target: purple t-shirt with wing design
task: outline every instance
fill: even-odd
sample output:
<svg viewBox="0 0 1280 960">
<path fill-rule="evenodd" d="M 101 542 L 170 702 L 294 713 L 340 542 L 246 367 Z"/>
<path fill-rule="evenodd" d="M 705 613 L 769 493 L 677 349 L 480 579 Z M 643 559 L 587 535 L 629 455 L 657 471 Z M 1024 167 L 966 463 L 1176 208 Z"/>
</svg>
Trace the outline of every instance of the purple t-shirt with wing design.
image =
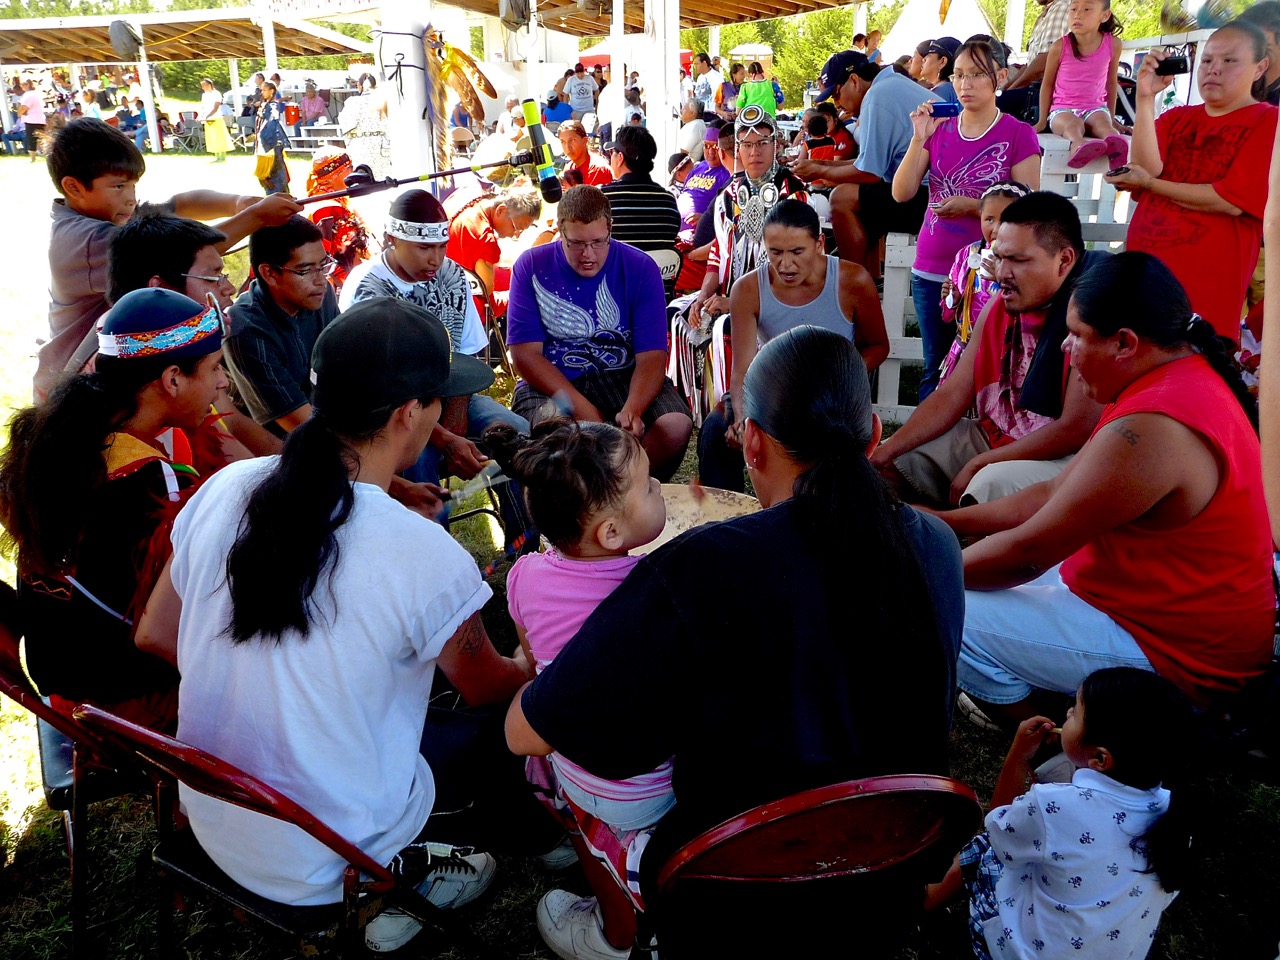
<svg viewBox="0 0 1280 960">
<path fill-rule="evenodd" d="M 520 255 L 512 269 L 508 314 L 509 344 L 543 343 L 543 354 L 571 381 L 585 373 L 631 368 L 637 353 L 667 349 L 666 300 L 660 272 L 656 262 L 642 251 L 613 239 L 603 268 L 593 277 L 582 277 L 570 267 L 559 241 L 529 249 Z"/>
<path fill-rule="evenodd" d="M 1002 112 L 993 127 L 976 140 L 967 140 L 959 134 L 959 118 L 948 119 L 939 125 L 925 144 L 930 156 L 929 181 L 929 204 L 936 204 L 954 195 L 977 199 L 992 184 L 1011 177 L 1013 167 L 1026 158 L 1040 155 L 1037 135 L 1031 126 Z M 918 238 L 914 270 L 920 273 L 946 277 L 959 249 L 982 238 L 978 216 L 939 218 L 931 207 L 925 216 Z"/>
</svg>

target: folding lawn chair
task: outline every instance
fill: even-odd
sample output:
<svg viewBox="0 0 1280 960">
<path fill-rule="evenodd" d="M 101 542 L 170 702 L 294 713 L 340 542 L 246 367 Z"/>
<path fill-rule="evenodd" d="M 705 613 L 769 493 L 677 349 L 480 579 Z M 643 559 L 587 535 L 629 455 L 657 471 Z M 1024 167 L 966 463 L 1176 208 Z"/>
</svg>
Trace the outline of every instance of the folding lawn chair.
<svg viewBox="0 0 1280 960">
<path fill-rule="evenodd" d="M 905 917 L 917 912 L 925 880 L 941 879 L 953 857 L 981 824 L 981 808 L 972 790 L 951 778 L 927 775 L 889 775 L 816 788 L 759 806 L 700 834 L 660 862 L 653 874 L 641 863 L 646 910 L 636 944 L 651 943 L 654 930 L 662 959 L 709 955 L 716 942 L 731 956 L 726 938 L 736 938 L 745 955 L 758 956 L 774 935 L 789 939 L 795 956 L 817 955 L 821 947 L 853 955 L 866 933 L 851 921 L 856 911 L 886 893 L 886 926 L 896 920 L 896 904 Z M 840 930 L 847 938 L 842 948 L 818 940 L 811 924 Z M 768 905 L 789 892 L 797 895 L 772 911 Z M 797 902 L 813 912 L 802 918 L 792 910 Z M 644 956 L 649 949 L 638 945 L 632 956 Z"/>
<path fill-rule="evenodd" d="M 87 890 L 87 808 L 90 803 L 130 793 L 146 793 L 150 783 L 130 755 L 114 751 L 75 720 L 53 709 L 38 693 L 22 669 L 19 652 L 20 633 L 13 624 L 4 623 L 0 625 L 0 692 L 35 715 L 44 792 L 48 808 L 61 812 L 68 853 L 71 894 L 70 908 L 73 956 L 85 955 Z M 0 590 L 8 594 L 4 605 L 11 605 L 14 591 L 6 584 L 0 584 Z"/>
<path fill-rule="evenodd" d="M 367 956 L 362 934 L 367 922 L 392 905 L 415 919 L 446 934 L 473 953 L 486 957 L 493 954 L 464 924 L 431 903 L 408 882 L 403 881 L 284 794 L 212 754 L 87 704 L 74 711 L 77 719 L 104 738 L 132 752 L 156 772 L 156 811 L 160 837 L 152 855 L 160 876 L 160 956 L 178 956 L 173 937 L 172 919 L 177 883 L 227 903 L 239 918 L 250 917 L 298 939 L 303 956 L 333 949 L 355 956 Z M 213 798 L 295 825 L 346 861 L 341 902 L 317 906 L 295 906 L 278 903 L 252 893 L 231 879 L 209 858 L 180 814 L 175 781 Z"/>
</svg>

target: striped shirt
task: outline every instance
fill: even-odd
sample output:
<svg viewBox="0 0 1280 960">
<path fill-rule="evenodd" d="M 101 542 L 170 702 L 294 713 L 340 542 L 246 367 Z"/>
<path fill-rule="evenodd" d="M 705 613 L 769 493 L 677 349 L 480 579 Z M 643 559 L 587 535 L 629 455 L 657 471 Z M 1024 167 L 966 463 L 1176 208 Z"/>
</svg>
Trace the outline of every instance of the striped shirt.
<svg viewBox="0 0 1280 960">
<path fill-rule="evenodd" d="M 613 182 L 600 188 L 609 199 L 612 216 L 612 237 L 646 252 L 674 248 L 681 223 L 681 219 L 674 196 L 646 175 L 628 172 Z"/>
</svg>

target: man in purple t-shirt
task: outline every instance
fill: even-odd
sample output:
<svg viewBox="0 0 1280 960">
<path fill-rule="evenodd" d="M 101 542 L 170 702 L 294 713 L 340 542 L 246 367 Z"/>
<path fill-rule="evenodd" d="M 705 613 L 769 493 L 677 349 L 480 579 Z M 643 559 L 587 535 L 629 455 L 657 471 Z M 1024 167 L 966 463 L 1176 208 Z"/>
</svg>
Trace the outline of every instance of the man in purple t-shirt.
<svg viewBox="0 0 1280 960">
<path fill-rule="evenodd" d="M 663 283 L 656 263 L 646 254 L 610 237 L 612 220 L 608 198 L 596 187 L 583 185 L 567 190 L 557 208 L 560 240 L 523 252 L 513 267 L 508 312 L 508 340 L 521 383 L 517 386 L 512 409 L 534 424 L 569 407 L 575 420 L 611 422 L 636 435 L 649 455 L 652 475 L 663 481 L 670 478 L 681 463 L 693 428 L 689 409 L 665 375 L 667 332 Z"/>
<path fill-rule="evenodd" d="M 677 198 L 677 204 L 682 218 L 681 239 L 692 239 L 693 231 L 702 214 L 708 209 L 715 198 L 728 184 L 733 174 L 723 165 L 719 148 L 719 138 L 722 134 L 731 140 L 734 127 L 727 125 L 722 128 L 709 127 L 705 133 L 703 160 L 698 162 L 685 179 L 682 191 Z"/>
</svg>

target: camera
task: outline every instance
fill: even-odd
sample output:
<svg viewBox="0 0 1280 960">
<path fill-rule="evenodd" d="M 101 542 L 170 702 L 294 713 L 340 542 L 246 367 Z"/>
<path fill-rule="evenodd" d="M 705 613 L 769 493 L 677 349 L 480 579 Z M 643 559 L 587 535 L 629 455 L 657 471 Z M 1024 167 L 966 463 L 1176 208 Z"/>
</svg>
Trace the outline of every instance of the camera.
<svg viewBox="0 0 1280 960">
<path fill-rule="evenodd" d="M 1157 76 L 1172 76 L 1190 73 L 1190 64 L 1185 45 L 1182 47 L 1167 47 L 1168 56 L 1158 63 L 1154 71 Z"/>
</svg>

